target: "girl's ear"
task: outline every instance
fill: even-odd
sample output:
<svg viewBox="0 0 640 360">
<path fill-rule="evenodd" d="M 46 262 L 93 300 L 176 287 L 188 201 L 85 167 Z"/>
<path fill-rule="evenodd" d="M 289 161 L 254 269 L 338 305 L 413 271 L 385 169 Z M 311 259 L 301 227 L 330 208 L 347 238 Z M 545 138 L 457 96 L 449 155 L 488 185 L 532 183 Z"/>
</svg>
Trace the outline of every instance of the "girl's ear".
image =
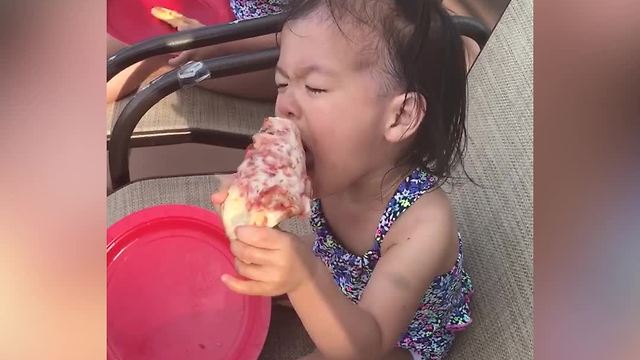
<svg viewBox="0 0 640 360">
<path fill-rule="evenodd" d="M 424 118 L 426 113 L 427 105 L 426 99 L 420 94 L 416 92 L 410 92 L 397 96 L 393 99 L 387 121 L 386 120 L 384 136 L 386 140 L 393 143 L 400 142 L 411 137 L 416 132 Z"/>
</svg>

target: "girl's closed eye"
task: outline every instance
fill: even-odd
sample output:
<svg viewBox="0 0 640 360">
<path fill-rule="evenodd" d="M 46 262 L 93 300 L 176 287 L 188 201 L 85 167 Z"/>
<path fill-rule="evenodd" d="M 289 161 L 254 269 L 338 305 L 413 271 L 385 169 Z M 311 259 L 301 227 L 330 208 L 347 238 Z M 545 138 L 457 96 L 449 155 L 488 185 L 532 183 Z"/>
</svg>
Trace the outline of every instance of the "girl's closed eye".
<svg viewBox="0 0 640 360">
<path fill-rule="evenodd" d="M 306 89 L 313 94 L 319 94 L 327 92 L 327 90 L 313 87 L 306 85 Z"/>
<path fill-rule="evenodd" d="M 286 83 L 276 83 L 276 86 L 278 90 L 280 90 L 286 88 L 288 84 Z"/>
</svg>

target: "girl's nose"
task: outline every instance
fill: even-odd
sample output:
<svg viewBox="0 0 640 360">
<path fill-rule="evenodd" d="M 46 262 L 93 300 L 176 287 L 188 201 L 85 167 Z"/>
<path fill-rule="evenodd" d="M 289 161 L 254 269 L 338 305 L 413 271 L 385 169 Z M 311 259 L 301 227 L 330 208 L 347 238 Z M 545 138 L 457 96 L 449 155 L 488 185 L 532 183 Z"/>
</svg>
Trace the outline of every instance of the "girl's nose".
<svg viewBox="0 0 640 360">
<path fill-rule="evenodd" d="M 300 110 L 300 106 L 292 89 L 286 88 L 280 90 L 276 99 L 275 110 L 276 116 L 281 117 L 288 118 L 292 120 L 296 120 L 299 119 L 301 111 Z"/>
</svg>

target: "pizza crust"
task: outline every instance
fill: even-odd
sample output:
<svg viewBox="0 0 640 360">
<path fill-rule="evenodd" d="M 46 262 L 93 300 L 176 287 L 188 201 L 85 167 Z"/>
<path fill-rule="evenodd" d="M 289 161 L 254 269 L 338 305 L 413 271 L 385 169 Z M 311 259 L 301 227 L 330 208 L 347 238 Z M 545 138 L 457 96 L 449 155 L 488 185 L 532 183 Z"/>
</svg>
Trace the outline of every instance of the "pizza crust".
<svg viewBox="0 0 640 360">
<path fill-rule="evenodd" d="M 164 7 L 156 6 L 151 9 L 151 15 L 157 19 L 162 21 L 168 24 L 174 28 L 177 28 L 183 26 L 187 26 L 189 23 L 189 18 L 178 12 Z"/>
<path fill-rule="evenodd" d="M 231 239 L 236 239 L 235 230 L 238 226 L 246 225 L 274 227 L 284 220 L 288 218 L 287 213 L 283 211 L 273 211 L 262 210 L 252 211 L 247 208 L 245 198 L 242 194 L 238 186 L 233 186 L 229 188 L 227 197 L 221 207 L 222 218 L 226 234 Z"/>
</svg>

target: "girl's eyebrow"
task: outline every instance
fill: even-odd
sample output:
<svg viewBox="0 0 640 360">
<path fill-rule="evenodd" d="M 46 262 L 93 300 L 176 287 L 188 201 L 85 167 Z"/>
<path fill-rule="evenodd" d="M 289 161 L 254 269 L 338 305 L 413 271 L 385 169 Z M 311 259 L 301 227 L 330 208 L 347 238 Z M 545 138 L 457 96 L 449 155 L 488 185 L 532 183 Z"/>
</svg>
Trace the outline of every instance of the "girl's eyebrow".
<svg viewBox="0 0 640 360">
<path fill-rule="evenodd" d="M 305 77 L 312 73 L 317 73 L 328 76 L 333 76 L 336 74 L 333 70 L 320 66 L 316 64 L 313 64 L 302 67 L 296 76 L 301 78 Z M 286 78 L 290 77 L 284 69 L 280 65 L 276 65 L 276 72 L 285 77 Z"/>
</svg>

